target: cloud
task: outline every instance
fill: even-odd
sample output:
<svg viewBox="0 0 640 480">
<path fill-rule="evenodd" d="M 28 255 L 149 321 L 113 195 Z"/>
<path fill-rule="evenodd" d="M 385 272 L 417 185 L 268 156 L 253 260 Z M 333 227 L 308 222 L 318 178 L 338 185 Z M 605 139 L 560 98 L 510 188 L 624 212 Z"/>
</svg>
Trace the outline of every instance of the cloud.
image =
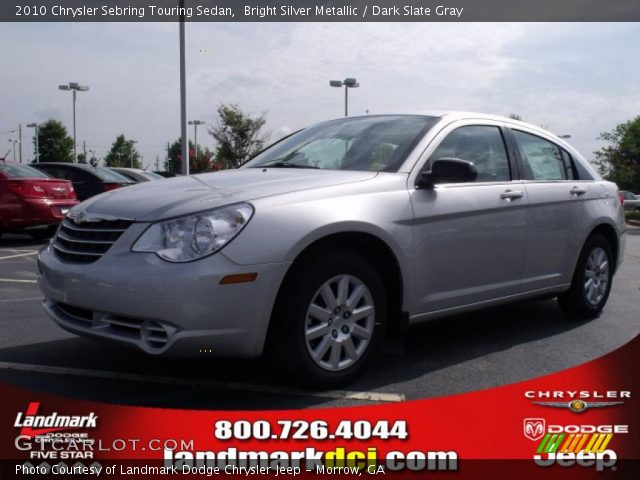
<svg viewBox="0 0 640 480">
<path fill-rule="evenodd" d="M 598 145 L 597 134 L 637 115 L 640 102 L 636 92 L 640 74 L 633 60 L 637 54 L 638 24 L 426 23 L 257 23 L 251 24 L 187 23 L 188 117 L 213 122 L 217 105 L 234 101 L 249 114 L 267 113 L 267 129 L 279 135 L 319 121 L 343 115 L 344 90 L 329 87 L 329 80 L 356 76 L 361 86 L 348 92 L 350 114 L 452 109 L 502 114 L 517 113 L 533 123 L 549 125 L 554 132 L 572 134 L 572 141 L 588 158 Z M 57 91 L 57 84 L 75 80 L 90 85 L 91 90 L 78 96 L 78 136 L 103 156 L 119 132 L 139 141 L 138 147 L 148 162 L 164 156 L 165 143 L 178 137 L 180 129 L 178 51 L 178 25 L 171 23 L 105 23 L 97 24 L 6 24 L 0 32 L 0 42 L 13 47 L 0 50 L 5 88 L 17 94 L 5 96 L 1 128 L 53 117 L 62 119 L 71 129 L 71 105 L 69 94 Z M 213 139 L 203 134 L 198 140 L 211 147 Z"/>
</svg>

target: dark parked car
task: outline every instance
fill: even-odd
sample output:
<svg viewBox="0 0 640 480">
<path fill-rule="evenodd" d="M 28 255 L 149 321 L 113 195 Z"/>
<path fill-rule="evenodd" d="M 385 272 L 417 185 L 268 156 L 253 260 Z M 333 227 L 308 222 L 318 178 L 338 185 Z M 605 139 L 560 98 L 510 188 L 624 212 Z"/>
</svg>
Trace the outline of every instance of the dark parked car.
<svg viewBox="0 0 640 480">
<path fill-rule="evenodd" d="M 70 181 L 51 178 L 41 171 L 13 162 L 0 161 L 0 233 L 22 231 L 38 238 L 43 238 L 52 234 L 57 226 L 72 207 L 79 203 Z"/>
<path fill-rule="evenodd" d="M 32 164 L 33 167 L 43 171 L 52 177 L 70 180 L 73 184 L 78 199 L 82 201 L 99 194 L 125 186 L 132 184 L 133 182 L 119 174 L 105 167 L 95 167 L 84 164 L 78 164 L 49 162 L 45 163 Z"/>
</svg>

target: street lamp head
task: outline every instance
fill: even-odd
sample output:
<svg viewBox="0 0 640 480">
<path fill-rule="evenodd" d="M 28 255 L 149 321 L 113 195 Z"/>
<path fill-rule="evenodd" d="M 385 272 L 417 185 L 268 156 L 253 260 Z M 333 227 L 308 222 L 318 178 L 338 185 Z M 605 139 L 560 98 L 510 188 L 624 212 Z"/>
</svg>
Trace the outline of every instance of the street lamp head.
<svg viewBox="0 0 640 480">
<path fill-rule="evenodd" d="M 38 126 L 37 122 L 32 122 L 34 123 L 30 123 L 26 125 L 26 127 L 31 128 L 37 128 Z"/>
<path fill-rule="evenodd" d="M 329 83 L 331 87 L 342 87 L 343 84 L 342 81 L 338 80 L 331 80 Z"/>
<path fill-rule="evenodd" d="M 59 90 L 62 90 L 66 91 L 70 90 L 70 89 L 69 85 L 59 85 Z"/>
<path fill-rule="evenodd" d="M 75 89 L 79 91 L 89 91 L 89 86 L 84 86 L 80 85 L 75 88 Z"/>
<path fill-rule="evenodd" d="M 359 87 L 359 84 L 355 78 L 346 78 L 343 83 L 346 87 L 351 88 Z"/>
</svg>

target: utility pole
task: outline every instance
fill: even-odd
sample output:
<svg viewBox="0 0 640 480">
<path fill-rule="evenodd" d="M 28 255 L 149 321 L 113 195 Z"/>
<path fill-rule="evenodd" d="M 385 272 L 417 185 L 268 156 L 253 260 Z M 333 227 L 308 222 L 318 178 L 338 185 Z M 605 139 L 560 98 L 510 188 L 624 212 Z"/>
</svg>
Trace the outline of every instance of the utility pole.
<svg viewBox="0 0 640 480">
<path fill-rule="evenodd" d="M 19 127 L 19 162 L 22 163 L 22 126 L 20 122 Z"/>
<path fill-rule="evenodd" d="M 194 120 L 188 122 L 189 125 L 193 125 L 194 127 L 194 135 L 195 153 L 195 157 L 197 160 L 198 156 L 198 152 L 197 135 L 197 129 L 198 125 L 202 125 L 206 123 L 205 122 L 200 120 Z"/>
<path fill-rule="evenodd" d="M 85 163 L 89 163 L 87 158 L 86 141 L 87 140 L 83 140 L 83 147 L 84 159 Z"/>
<path fill-rule="evenodd" d="M 59 90 L 67 91 L 72 90 L 73 106 L 73 129 L 74 151 L 74 156 L 73 163 L 77 163 L 77 151 L 76 128 L 76 91 L 88 91 L 90 87 L 86 86 L 80 85 L 76 82 L 71 82 L 67 85 L 60 85 Z"/>
<path fill-rule="evenodd" d="M 182 173 L 185 175 L 189 175 L 189 154 L 187 130 L 186 91 L 186 64 L 185 41 L 185 16 L 181 13 L 179 19 L 180 62 L 180 87 L 181 109 L 181 148 L 183 163 Z M 184 11 L 184 0 L 179 1 L 180 12 L 185 12 Z"/>
<path fill-rule="evenodd" d="M 39 133 L 38 124 L 37 122 L 33 122 L 26 125 L 29 128 L 34 128 L 35 130 L 35 163 L 39 163 Z"/>
</svg>

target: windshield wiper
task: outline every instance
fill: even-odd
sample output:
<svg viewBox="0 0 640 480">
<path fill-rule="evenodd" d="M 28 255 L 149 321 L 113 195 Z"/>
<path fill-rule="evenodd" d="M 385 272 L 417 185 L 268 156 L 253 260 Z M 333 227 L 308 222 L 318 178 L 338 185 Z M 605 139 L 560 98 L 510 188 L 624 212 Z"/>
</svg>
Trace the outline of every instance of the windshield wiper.
<svg viewBox="0 0 640 480">
<path fill-rule="evenodd" d="M 256 166 L 256 168 L 292 168 L 313 169 L 320 169 L 320 167 L 315 166 L 298 164 L 281 161 L 270 164 Z"/>
</svg>

